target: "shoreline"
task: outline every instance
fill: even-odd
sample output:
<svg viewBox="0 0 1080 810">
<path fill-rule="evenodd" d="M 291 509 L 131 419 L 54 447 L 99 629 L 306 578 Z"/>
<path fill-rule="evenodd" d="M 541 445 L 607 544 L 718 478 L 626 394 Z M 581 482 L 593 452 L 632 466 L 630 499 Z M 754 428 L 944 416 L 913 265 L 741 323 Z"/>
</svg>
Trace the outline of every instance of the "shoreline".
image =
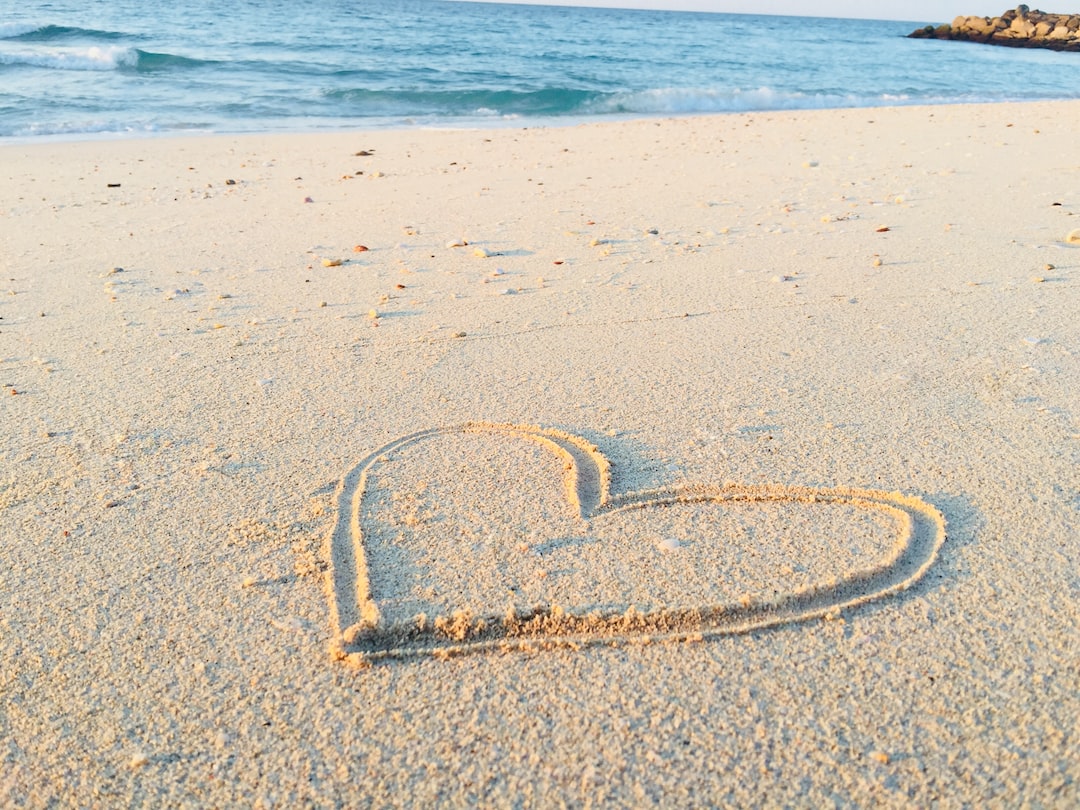
<svg viewBox="0 0 1080 810">
<path fill-rule="evenodd" d="M 221 130 L 207 129 L 104 132 L 53 133 L 43 135 L 18 135 L 0 136 L 0 147 L 39 143 L 71 143 L 219 137 L 300 136 L 337 135 L 350 133 L 381 132 L 497 131 L 519 129 L 558 129 L 592 125 L 619 124 L 641 121 L 723 118 L 729 116 L 843 112 L 865 110 L 891 110 L 1027 104 L 1067 104 L 1080 102 L 1078 98 L 1034 99 L 1017 98 L 1002 100 L 962 100 L 930 101 L 922 99 L 901 103 L 891 100 L 871 105 L 787 107 L 737 110 L 706 110 L 694 112 L 622 113 L 618 114 L 549 116 L 545 117 L 485 119 L 480 117 L 459 121 L 450 120 L 413 123 L 398 121 L 375 124 L 352 123 L 309 128 L 282 126 L 253 129 Z"/>
<path fill-rule="evenodd" d="M 11 664 L 0 677 L 0 805 L 280 805 L 550 804 L 881 805 L 1076 803 L 1080 772 L 1070 747 L 1077 714 L 1075 528 L 1080 495 L 1079 248 L 1066 241 L 1080 225 L 1079 100 L 740 113 L 540 127 L 248 134 L 0 145 L 0 250 L 7 272 L 0 294 L 0 532 L 0 659 Z M 392 651 L 390 635 L 482 634 L 469 617 L 502 617 L 507 634 L 529 619 L 527 643 L 463 656 L 427 654 L 359 669 L 333 655 L 345 631 Z M 776 604 L 795 611 L 778 627 L 659 641 L 642 617 L 757 616 Z M 619 625 L 618 643 L 576 645 L 543 622 L 586 623 Z M 899 503 L 944 521 L 921 527 Z"/>
</svg>

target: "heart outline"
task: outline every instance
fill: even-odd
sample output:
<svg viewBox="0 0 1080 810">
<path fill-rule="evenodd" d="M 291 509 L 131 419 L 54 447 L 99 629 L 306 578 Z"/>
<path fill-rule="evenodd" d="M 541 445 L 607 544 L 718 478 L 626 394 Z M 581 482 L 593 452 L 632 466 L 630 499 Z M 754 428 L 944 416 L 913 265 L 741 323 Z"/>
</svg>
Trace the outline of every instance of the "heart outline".
<svg viewBox="0 0 1080 810">
<path fill-rule="evenodd" d="M 400 437 L 368 455 L 343 476 L 337 491 L 338 515 L 329 543 L 330 568 L 327 579 L 333 632 L 330 648 L 334 656 L 360 666 L 382 660 L 429 656 L 443 657 L 468 652 L 643 643 L 655 641 L 696 641 L 824 618 L 899 593 L 917 583 L 934 563 L 946 537 L 946 520 L 936 508 L 916 497 L 897 492 L 849 487 L 820 488 L 769 484 L 688 484 L 612 495 L 609 462 L 595 445 L 567 431 L 530 425 L 470 422 L 458 426 L 431 428 Z M 766 601 L 659 608 L 647 611 L 572 613 L 550 603 L 523 613 L 477 616 L 464 609 L 431 620 L 385 623 L 371 591 L 361 514 L 371 472 L 394 452 L 436 436 L 485 433 L 524 439 L 556 454 L 564 463 L 564 491 L 570 505 L 585 522 L 609 514 L 662 505 L 693 503 L 768 503 L 845 504 L 894 518 L 901 538 L 889 554 L 843 577 L 812 584 Z"/>
</svg>

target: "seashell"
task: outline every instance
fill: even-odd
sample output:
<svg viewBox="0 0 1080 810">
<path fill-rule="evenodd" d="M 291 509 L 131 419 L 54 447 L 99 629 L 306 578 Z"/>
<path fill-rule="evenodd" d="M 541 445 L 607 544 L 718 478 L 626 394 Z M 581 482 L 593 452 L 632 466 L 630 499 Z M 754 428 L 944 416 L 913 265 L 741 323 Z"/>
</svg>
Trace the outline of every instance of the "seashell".
<svg viewBox="0 0 1080 810">
<path fill-rule="evenodd" d="M 1080 245 L 1080 228 L 1071 231 L 1066 237 L 1066 243 L 1076 245 Z"/>
<path fill-rule="evenodd" d="M 338 258 L 331 259 L 329 258 L 325 258 L 321 260 L 324 267 L 332 267 L 341 266 L 344 262 Z"/>
</svg>

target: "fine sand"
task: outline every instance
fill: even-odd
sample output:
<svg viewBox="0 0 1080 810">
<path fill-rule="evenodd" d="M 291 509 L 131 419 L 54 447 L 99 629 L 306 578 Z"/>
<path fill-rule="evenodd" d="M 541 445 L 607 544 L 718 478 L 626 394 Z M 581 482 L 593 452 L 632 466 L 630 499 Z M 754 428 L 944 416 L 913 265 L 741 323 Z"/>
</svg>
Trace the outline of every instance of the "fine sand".
<svg viewBox="0 0 1080 810">
<path fill-rule="evenodd" d="M 1075 806 L 1080 799 L 1080 158 L 1080 102 L 738 115 L 483 131 L 396 131 L 0 145 L 0 806 L 896 806 Z"/>
</svg>

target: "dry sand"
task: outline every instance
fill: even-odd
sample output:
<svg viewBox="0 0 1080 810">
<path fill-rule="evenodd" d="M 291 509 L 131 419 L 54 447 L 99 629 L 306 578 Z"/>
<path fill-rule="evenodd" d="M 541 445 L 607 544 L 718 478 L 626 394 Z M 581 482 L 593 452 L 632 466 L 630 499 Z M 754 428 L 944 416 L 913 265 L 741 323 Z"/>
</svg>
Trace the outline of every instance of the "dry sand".
<svg viewBox="0 0 1080 810">
<path fill-rule="evenodd" d="M 1080 225 L 1080 103 L 1034 104 L 759 114 L 489 131 L 408 131 L 19 144 L 0 146 L 0 779 L 0 804 L 19 806 L 647 806 L 1074 806 L 1080 799 L 1080 405 L 1080 250 L 1068 238 Z M 543 428 L 462 430 L 470 422 Z"/>
</svg>

